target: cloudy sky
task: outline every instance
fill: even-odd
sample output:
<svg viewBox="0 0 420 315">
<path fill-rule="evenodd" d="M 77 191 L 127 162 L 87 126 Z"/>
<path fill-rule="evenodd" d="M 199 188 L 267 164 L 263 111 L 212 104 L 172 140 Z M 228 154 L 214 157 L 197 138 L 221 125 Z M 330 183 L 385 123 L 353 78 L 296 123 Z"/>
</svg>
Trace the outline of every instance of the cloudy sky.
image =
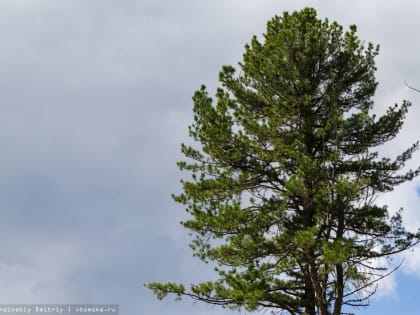
<svg viewBox="0 0 420 315">
<path fill-rule="evenodd" d="M 180 142 L 187 141 L 187 126 L 191 121 L 192 93 L 203 83 L 214 89 L 220 67 L 225 64 L 236 65 L 242 55 L 244 45 L 252 36 L 263 32 L 267 20 L 276 14 L 309 6 L 315 7 L 320 15 L 347 25 L 357 23 L 360 37 L 381 45 L 377 76 L 380 83 L 376 98 L 377 112 L 383 111 L 388 106 L 407 98 L 414 103 L 400 138 L 384 148 L 383 152 L 393 156 L 420 137 L 420 94 L 407 89 L 403 80 L 420 87 L 419 1 L 347 0 L 294 1 L 255 0 L 0 0 L 0 303 L 119 303 L 121 315 L 143 314 L 164 315 L 196 314 L 200 315 L 225 314 L 229 312 L 190 301 L 174 302 L 170 299 L 160 302 L 142 285 L 152 280 L 194 282 L 212 277 L 211 268 L 191 258 L 187 234 L 178 223 L 184 216 L 184 210 L 170 200 L 170 193 L 180 191 L 179 180 L 181 176 L 174 163 L 181 158 L 179 151 Z M 389 314 L 417 315 L 420 304 L 417 294 L 420 283 L 420 250 L 406 255 L 405 263 L 398 273 L 381 284 L 370 308 L 358 312 L 364 315 Z M 404 206 L 406 225 L 413 230 L 420 226 L 420 181 L 416 179 L 378 200 L 395 209 Z M 420 160 L 420 153 L 414 157 L 414 164 Z"/>
</svg>

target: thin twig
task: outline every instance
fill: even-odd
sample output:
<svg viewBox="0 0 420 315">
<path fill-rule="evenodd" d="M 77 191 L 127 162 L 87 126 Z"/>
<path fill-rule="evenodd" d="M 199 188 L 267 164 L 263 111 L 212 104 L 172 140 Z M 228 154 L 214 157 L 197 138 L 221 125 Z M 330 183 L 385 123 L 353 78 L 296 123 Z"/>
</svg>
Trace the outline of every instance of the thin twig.
<svg viewBox="0 0 420 315">
<path fill-rule="evenodd" d="M 405 85 L 409 88 L 420 93 L 420 90 L 411 86 L 404 80 Z"/>
</svg>

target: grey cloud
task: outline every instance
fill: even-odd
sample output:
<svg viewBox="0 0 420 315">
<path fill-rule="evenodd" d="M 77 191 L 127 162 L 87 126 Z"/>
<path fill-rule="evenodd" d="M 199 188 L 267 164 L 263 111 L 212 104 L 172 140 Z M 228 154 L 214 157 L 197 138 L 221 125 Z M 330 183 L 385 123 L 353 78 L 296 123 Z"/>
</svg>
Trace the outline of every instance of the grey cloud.
<svg viewBox="0 0 420 315">
<path fill-rule="evenodd" d="M 377 99 L 386 101 L 403 76 L 415 85 L 419 63 L 413 53 L 419 43 L 404 36 L 414 25 L 416 10 L 403 7 L 394 1 L 374 13 L 366 9 L 365 2 L 287 2 L 225 1 L 202 2 L 192 1 L 115 1 L 81 0 L 61 2 L 50 0 L 21 1 L 15 0 L 0 3 L 0 234 L 0 303 L 108 303 L 121 302 L 121 314 L 220 314 L 219 309 L 195 304 L 187 300 L 183 303 L 158 302 L 142 284 L 154 280 L 194 281 L 212 276 L 211 268 L 191 259 L 187 234 L 177 223 L 186 216 L 181 207 L 171 202 L 170 193 L 180 190 L 178 171 L 174 163 L 180 159 L 179 143 L 187 140 L 187 126 L 191 119 L 191 94 L 202 82 L 214 89 L 221 64 L 237 64 L 243 52 L 243 46 L 254 34 L 262 34 L 267 19 L 286 10 L 297 9 L 305 5 L 316 5 L 321 15 L 346 23 L 357 23 L 364 39 L 382 43 L 383 51 L 378 79 L 383 86 Z M 402 22 L 392 30 L 388 22 L 395 10 Z M 406 132 L 419 135 L 414 120 Z M 381 8 L 380 1 L 372 1 Z"/>
</svg>

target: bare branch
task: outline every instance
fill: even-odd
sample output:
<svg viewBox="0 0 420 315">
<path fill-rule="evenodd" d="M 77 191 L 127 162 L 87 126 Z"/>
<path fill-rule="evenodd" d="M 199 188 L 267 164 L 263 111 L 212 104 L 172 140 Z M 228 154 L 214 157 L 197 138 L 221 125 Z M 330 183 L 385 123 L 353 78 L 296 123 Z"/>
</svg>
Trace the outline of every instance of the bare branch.
<svg viewBox="0 0 420 315">
<path fill-rule="evenodd" d="M 404 80 L 405 85 L 409 88 L 415 91 L 420 93 L 420 90 L 411 86 L 407 83 L 408 82 Z"/>
</svg>

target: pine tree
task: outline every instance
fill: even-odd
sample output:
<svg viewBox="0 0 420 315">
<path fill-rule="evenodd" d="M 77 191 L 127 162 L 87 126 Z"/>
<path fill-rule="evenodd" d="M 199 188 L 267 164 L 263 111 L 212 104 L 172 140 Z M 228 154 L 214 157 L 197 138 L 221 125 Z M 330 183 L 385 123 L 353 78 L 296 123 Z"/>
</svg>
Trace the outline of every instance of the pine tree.
<svg viewBox="0 0 420 315">
<path fill-rule="evenodd" d="M 378 48 L 370 43 L 366 45 L 357 37 L 355 25 L 345 32 L 338 23 L 318 19 L 315 9 L 306 8 L 302 11 L 284 14 L 269 21 L 262 43 L 255 36 L 245 50 L 239 73 L 232 66 L 224 66 L 219 77 L 220 84 L 213 103 L 204 85 L 194 95 L 194 123 L 189 127 L 190 136 L 199 144 L 198 148 L 182 145 L 182 152 L 188 159 L 179 163 L 180 169 L 192 172 L 192 179 L 182 181 L 184 193 L 174 196 L 174 200 L 184 205 L 191 218 L 181 224 L 195 235 L 191 245 L 195 255 L 204 261 L 216 263 L 217 280 L 186 286 L 174 283 L 152 283 L 147 285 L 161 299 L 169 293 L 235 309 L 257 310 L 267 309 L 284 314 L 339 315 L 349 306 L 367 305 L 378 281 L 394 270 L 374 263 L 379 259 L 390 257 L 415 245 L 420 235 L 404 230 L 400 211 L 391 216 L 386 206 L 375 205 L 375 197 L 419 175 L 420 169 L 404 171 L 404 164 L 418 148 L 417 142 L 394 159 L 379 156 L 377 148 L 395 138 L 401 128 L 410 103 L 392 106 L 381 116 L 372 115 L 374 93 L 377 86 L 374 75 Z"/>
</svg>

